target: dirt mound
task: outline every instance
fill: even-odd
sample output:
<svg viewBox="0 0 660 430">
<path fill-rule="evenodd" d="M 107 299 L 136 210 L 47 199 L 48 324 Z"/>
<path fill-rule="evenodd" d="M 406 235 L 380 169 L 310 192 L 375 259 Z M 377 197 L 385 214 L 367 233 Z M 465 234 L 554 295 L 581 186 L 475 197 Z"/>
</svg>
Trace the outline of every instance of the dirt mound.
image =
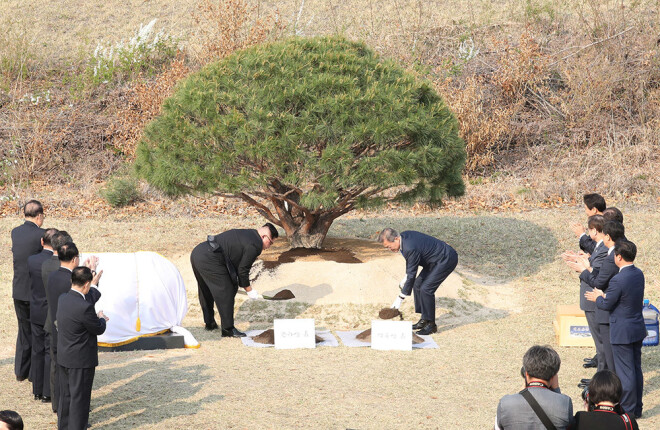
<svg viewBox="0 0 660 430">
<path fill-rule="evenodd" d="M 356 339 L 360 340 L 364 342 L 371 342 L 371 329 L 368 329 L 356 335 Z M 424 341 L 425 340 L 418 335 L 414 333 L 412 335 L 412 344 L 416 344 L 423 343 Z"/>
<path fill-rule="evenodd" d="M 264 344 L 274 345 L 275 342 L 274 337 L 274 329 L 268 329 L 260 334 L 252 338 L 255 342 L 259 343 Z M 315 341 L 317 344 L 323 341 L 321 337 L 315 334 Z"/>
<path fill-rule="evenodd" d="M 402 318 L 403 319 L 401 312 L 397 309 L 391 308 L 384 308 L 380 310 L 379 314 L 379 318 L 387 320 L 388 319 L 392 319 L 398 317 Z"/>
<path fill-rule="evenodd" d="M 282 264 L 294 262 L 295 261 L 306 257 L 315 256 L 325 261 L 333 261 L 339 263 L 346 263 L 353 264 L 362 263 L 363 261 L 355 257 L 353 251 L 344 248 L 334 249 L 330 248 L 324 249 L 292 248 L 292 249 L 282 252 L 275 261 L 264 261 L 264 268 L 270 270 L 274 269 Z"/>
<path fill-rule="evenodd" d="M 274 295 L 272 297 L 264 296 L 265 299 L 270 300 L 287 300 L 295 298 L 295 296 L 292 291 L 288 289 L 285 289 L 278 292 Z"/>
</svg>

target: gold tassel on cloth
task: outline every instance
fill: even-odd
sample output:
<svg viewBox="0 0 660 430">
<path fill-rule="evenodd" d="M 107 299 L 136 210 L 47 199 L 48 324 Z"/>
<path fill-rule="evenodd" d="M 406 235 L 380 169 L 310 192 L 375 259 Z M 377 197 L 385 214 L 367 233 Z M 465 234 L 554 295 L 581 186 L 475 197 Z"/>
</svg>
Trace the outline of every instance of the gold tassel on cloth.
<svg viewBox="0 0 660 430">
<path fill-rule="evenodd" d="M 139 287 L 139 275 L 137 257 L 137 253 L 134 253 L 135 258 L 136 276 L 136 296 L 137 314 L 136 327 L 136 331 L 139 332 L 141 331 L 141 323 L 139 315 L 140 313 Z"/>
</svg>

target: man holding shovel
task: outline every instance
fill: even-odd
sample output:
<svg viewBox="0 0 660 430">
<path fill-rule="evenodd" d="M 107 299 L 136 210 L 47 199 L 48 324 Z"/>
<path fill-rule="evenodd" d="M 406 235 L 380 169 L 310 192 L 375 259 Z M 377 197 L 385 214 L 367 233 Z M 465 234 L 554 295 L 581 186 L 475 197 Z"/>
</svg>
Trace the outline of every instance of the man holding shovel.
<svg viewBox="0 0 660 430">
<path fill-rule="evenodd" d="M 398 309 L 405 298 L 414 291 L 415 312 L 421 313 L 421 318 L 413 327 L 419 335 L 426 335 L 437 332 L 437 326 L 435 322 L 435 292 L 441 284 L 457 266 L 458 258 L 456 251 L 450 246 L 444 242 L 428 235 L 413 231 L 405 231 L 400 234 L 392 228 L 386 228 L 379 234 L 378 241 L 393 252 L 401 252 L 406 261 L 406 279 L 392 307 Z M 417 277 L 418 266 L 422 266 L 422 270 Z"/>
<path fill-rule="evenodd" d="M 278 231 L 270 222 L 257 229 L 232 229 L 217 235 L 209 235 L 207 240 L 196 246 L 191 254 L 191 262 L 194 274 L 198 284 L 198 293 L 206 330 L 215 330 L 218 326 L 214 317 L 214 301 L 217 307 L 221 318 L 222 337 L 244 337 L 245 333 L 241 332 L 235 328 L 233 315 L 235 298 L 239 286 L 245 289 L 249 298 L 254 299 L 261 298 L 256 290 L 250 286 L 249 275 L 253 263 L 263 250 L 268 249 L 278 236 Z"/>
</svg>

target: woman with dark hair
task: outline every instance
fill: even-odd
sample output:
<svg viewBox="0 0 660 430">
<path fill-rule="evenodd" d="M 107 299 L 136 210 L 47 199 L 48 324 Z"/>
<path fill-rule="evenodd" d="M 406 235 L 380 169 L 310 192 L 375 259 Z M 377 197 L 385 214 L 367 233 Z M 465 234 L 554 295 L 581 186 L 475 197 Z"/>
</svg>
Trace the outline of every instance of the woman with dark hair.
<svg viewBox="0 0 660 430">
<path fill-rule="evenodd" d="M 619 404 L 622 394 L 622 386 L 619 377 L 613 372 L 609 370 L 603 370 L 596 373 L 589 384 L 586 396 L 586 400 L 588 411 L 577 412 L 575 416 L 575 429 L 580 430 L 592 429 L 613 430 L 638 430 L 639 428 L 635 419 L 624 412 Z"/>
</svg>

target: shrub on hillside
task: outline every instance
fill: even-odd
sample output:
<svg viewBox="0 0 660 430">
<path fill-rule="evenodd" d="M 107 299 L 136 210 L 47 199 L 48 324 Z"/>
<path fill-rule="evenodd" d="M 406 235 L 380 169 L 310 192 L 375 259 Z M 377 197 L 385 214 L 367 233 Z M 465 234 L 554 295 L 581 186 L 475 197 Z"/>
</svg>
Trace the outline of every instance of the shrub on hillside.
<svg viewBox="0 0 660 430">
<path fill-rule="evenodd" d="M 115 177 L 110 180 L 101 192 L 102 195 L 110 205 L 117 208 L 127 206 L 137 201 L 141 198 L 141 194 L 138 189 L 138 185 L 136 179 L 125 177 Z"/>
</svg>

